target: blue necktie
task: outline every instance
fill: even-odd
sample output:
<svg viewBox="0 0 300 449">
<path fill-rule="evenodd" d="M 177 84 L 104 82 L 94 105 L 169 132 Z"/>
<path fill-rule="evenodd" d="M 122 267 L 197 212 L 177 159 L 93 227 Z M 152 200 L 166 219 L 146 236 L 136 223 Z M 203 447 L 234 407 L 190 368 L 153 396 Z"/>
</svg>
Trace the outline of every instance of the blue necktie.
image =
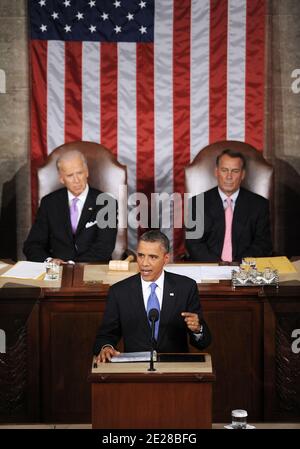
<svg viewBox="0 0 300 449">
<path fill-rule="evenodd" d="M 159 313 L 160 311 L 160 307 L 159 302 L 157 296 L 155 292 L 157 285 L 156 283 L 151 283 L 150 285 L 151 291 L 150 295 L 148 299 L 147 306 L 147 317 L 148 315 L 150 310 L 153 309 L 157 309 Z M 159 324 L 159 317 L 158 321 L 155 322 L 155 333 L 154 335 L 157 342 Z M 149 323 L 151 324 L 150 320 Z"/>
</svg>

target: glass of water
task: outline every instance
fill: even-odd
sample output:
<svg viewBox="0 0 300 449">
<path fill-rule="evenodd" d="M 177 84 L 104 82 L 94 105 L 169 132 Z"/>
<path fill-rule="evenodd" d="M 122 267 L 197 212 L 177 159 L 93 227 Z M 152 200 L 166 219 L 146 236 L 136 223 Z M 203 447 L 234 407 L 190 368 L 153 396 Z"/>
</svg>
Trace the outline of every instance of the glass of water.
<svg viewBox="0 0 300 449">
<path fill-rule="evenodd" d="M 238 409 L 234 410 L 233 409 L 231 413 L 232 419 L 232 428 L 235 429 L 246 429 L 247 427 L 247 417 L 248 415 L 246 410 Z"/>
<path fill-rule="evenodd" d="M 51 262 L 45 262 L 46 274 L 46 280 L 58 280 L 59 278 L 59 270 L 60 272 L 59 266 L 57 263 L 49 261 Z"/>
</svg>

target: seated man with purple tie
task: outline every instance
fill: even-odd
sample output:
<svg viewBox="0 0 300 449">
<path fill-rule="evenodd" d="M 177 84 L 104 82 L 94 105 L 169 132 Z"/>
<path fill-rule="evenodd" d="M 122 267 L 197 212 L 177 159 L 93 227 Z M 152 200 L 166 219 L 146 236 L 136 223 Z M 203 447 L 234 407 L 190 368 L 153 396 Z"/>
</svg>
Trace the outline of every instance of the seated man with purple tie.
<svg viewBox="0 0 300 449">
<path fill-rule="evenodd" d="M 97 357 L 97 362 L 106 362 L 119 353 L 116 348 L 119 341 L 123 336 L 124 348 L 125 352 L 151 351 L 152 343 L 151 328 L 149 318 L 149 311 L 157 310 L 158 319 L 155 324 L 154 334 L 156 350 L 161 353 L 188 352 L 188 343 L 201 350 L 205 348 L 210 344 L 211 338 L 209 329 L 203 318 L 197 285 L 195 281 L 187 277 L 165 271 L 164 267 L 169 261 L 169 241 L 165 234 L 157 230 L 152 230 L 143 234 L 140 238 L 137 249 L 137 260 L 140 273 L 132 276 L 111 286 L 102 323 L 98 331 L 94 346 L 94 353 Z"/>
<path fill-rule="evenodd" d="M 24 244 L 23 250 L 28 260 L 36 262 L 53 261 L 59 264 L 63 264 L 69 261 L 78 262 L 108 262 L 114 249 L 117 230 L 116 219 L 111 227 L 98 227 L 97 213 L 105 206 L 96 204 L 97 197 L 101 192 L 89 186 L 87 182 L 88 176 L 88 168 L 86 159 L 81 152 L 72 150 L 64 153 L 57 159 L 57 167 L 59 180 L 65 187 L 49 194 L 42 198 L 35 221 Z M 110 196 L 109 201 L 113 205 L 112 210 L 116 217 L 117 202 Z"/>
<path fill-rule="evenodd" d="M 241 183 L 245 176 L 246 164 L 245 157 L 241 153 L 226 149 L 217 157 L 215 170 L 218 186 L 204 193 L 204 231 L 202 237 L 197 239 L 186 238 L 186 247 L 191 261 L 204 262 L 229 262 L 236 261 L 240 262 L 243 257 L 266 257 L 272 255 L 272 247 L 269 210 L 269 201 L 263 197 L 241 187 Z M 193 197 L 189 202 L 192 209 L 192 219 L 199 215 L 196 211 L 197 197 Z"/>
</svg>

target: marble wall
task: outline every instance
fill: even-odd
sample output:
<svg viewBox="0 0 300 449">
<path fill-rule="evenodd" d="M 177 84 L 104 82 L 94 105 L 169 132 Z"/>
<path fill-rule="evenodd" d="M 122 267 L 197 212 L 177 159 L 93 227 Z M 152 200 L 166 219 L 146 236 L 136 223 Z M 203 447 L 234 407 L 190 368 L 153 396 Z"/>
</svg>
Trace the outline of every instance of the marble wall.
<svg viewBox="0 0 300 449">
<path fill-rule="evenodd" d="M 266 60 L 267 67 L 266 84 L 266 136 L 265 155 L 275 167 L 274 225 L 274 239 L 276 252 L 291 255 L 300 254 L 300 152 L 299 148 L 300 134 L 300 0 L 268 0 Z M 27 28 L 27 0 L 0 0 L 0 70 L 4 71 L 6 80 L 6 93 L 0 93 L 0 257 L 22 258 L 22 244 L 30 225 L 31 216 L 29 162 L 29 106 Z M 292 78 L 293 71 L 299 80 Z"/>
<path fill-rule="evenodd" d="M 268 42 L 267 49 L 267 89 L 266 128 L 266 154 L 275 167 L 275 188 L 274 209 L 275 227 L 274 240 L 275 248 L 279 254 L 300 255 L 300 49 L 300 0 L 270 0 L 268 6 L 267 29 Z"/>
<path fill-rule="evenodd" d="M 0 257 L 20 258 L 22 256 L 21 247 L 30 222 L 30 189 L 28 155 L 29 106 L 27 28 L 27 0 L 0 0 L 0 69 L 4 71 L 6 80 L 6 93 L 0 93 Z"/>
</svg>

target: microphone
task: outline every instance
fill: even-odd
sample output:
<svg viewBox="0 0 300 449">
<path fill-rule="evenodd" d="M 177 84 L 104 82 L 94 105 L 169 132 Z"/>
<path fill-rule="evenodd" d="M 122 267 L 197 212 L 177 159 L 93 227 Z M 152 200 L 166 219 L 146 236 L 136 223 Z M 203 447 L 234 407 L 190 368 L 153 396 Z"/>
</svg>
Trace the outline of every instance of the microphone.
<svg viewBox="0 0 300 449">
<path fill-rule="evenodd" d="M 151 339 L 152 345 L 153 347 L 156 343 L 155 334 L 155 322 L 157 322 L 159 318 L 159 313 L 158 309 L 154 308 L 151 308 L 148 314 L 148 318 L 151 323 Z"/>
<path fill-rule="evenodd" d="M 148 370 L 149 371 L 155 371 L 153 361 L 153 355 L 154 347 L 156 347 L 155 330 L 155 322 L 157 322 L 159 318 L 159 313 L 158 309 L 154 308 L 151 308 L 148 314 L 148 318 L 151 323 L 151 347 L 150 362 L 150 366 Z"/>
<path fill-rule="evenodd" d="M 154 308 L 150 309 L 150 310 L 148 314 L 148 318 L 152 323 L 152 321 L 156 322 L 157 321 L 159 317 L 159 313 L 158 309 Z"/>
</svg>

